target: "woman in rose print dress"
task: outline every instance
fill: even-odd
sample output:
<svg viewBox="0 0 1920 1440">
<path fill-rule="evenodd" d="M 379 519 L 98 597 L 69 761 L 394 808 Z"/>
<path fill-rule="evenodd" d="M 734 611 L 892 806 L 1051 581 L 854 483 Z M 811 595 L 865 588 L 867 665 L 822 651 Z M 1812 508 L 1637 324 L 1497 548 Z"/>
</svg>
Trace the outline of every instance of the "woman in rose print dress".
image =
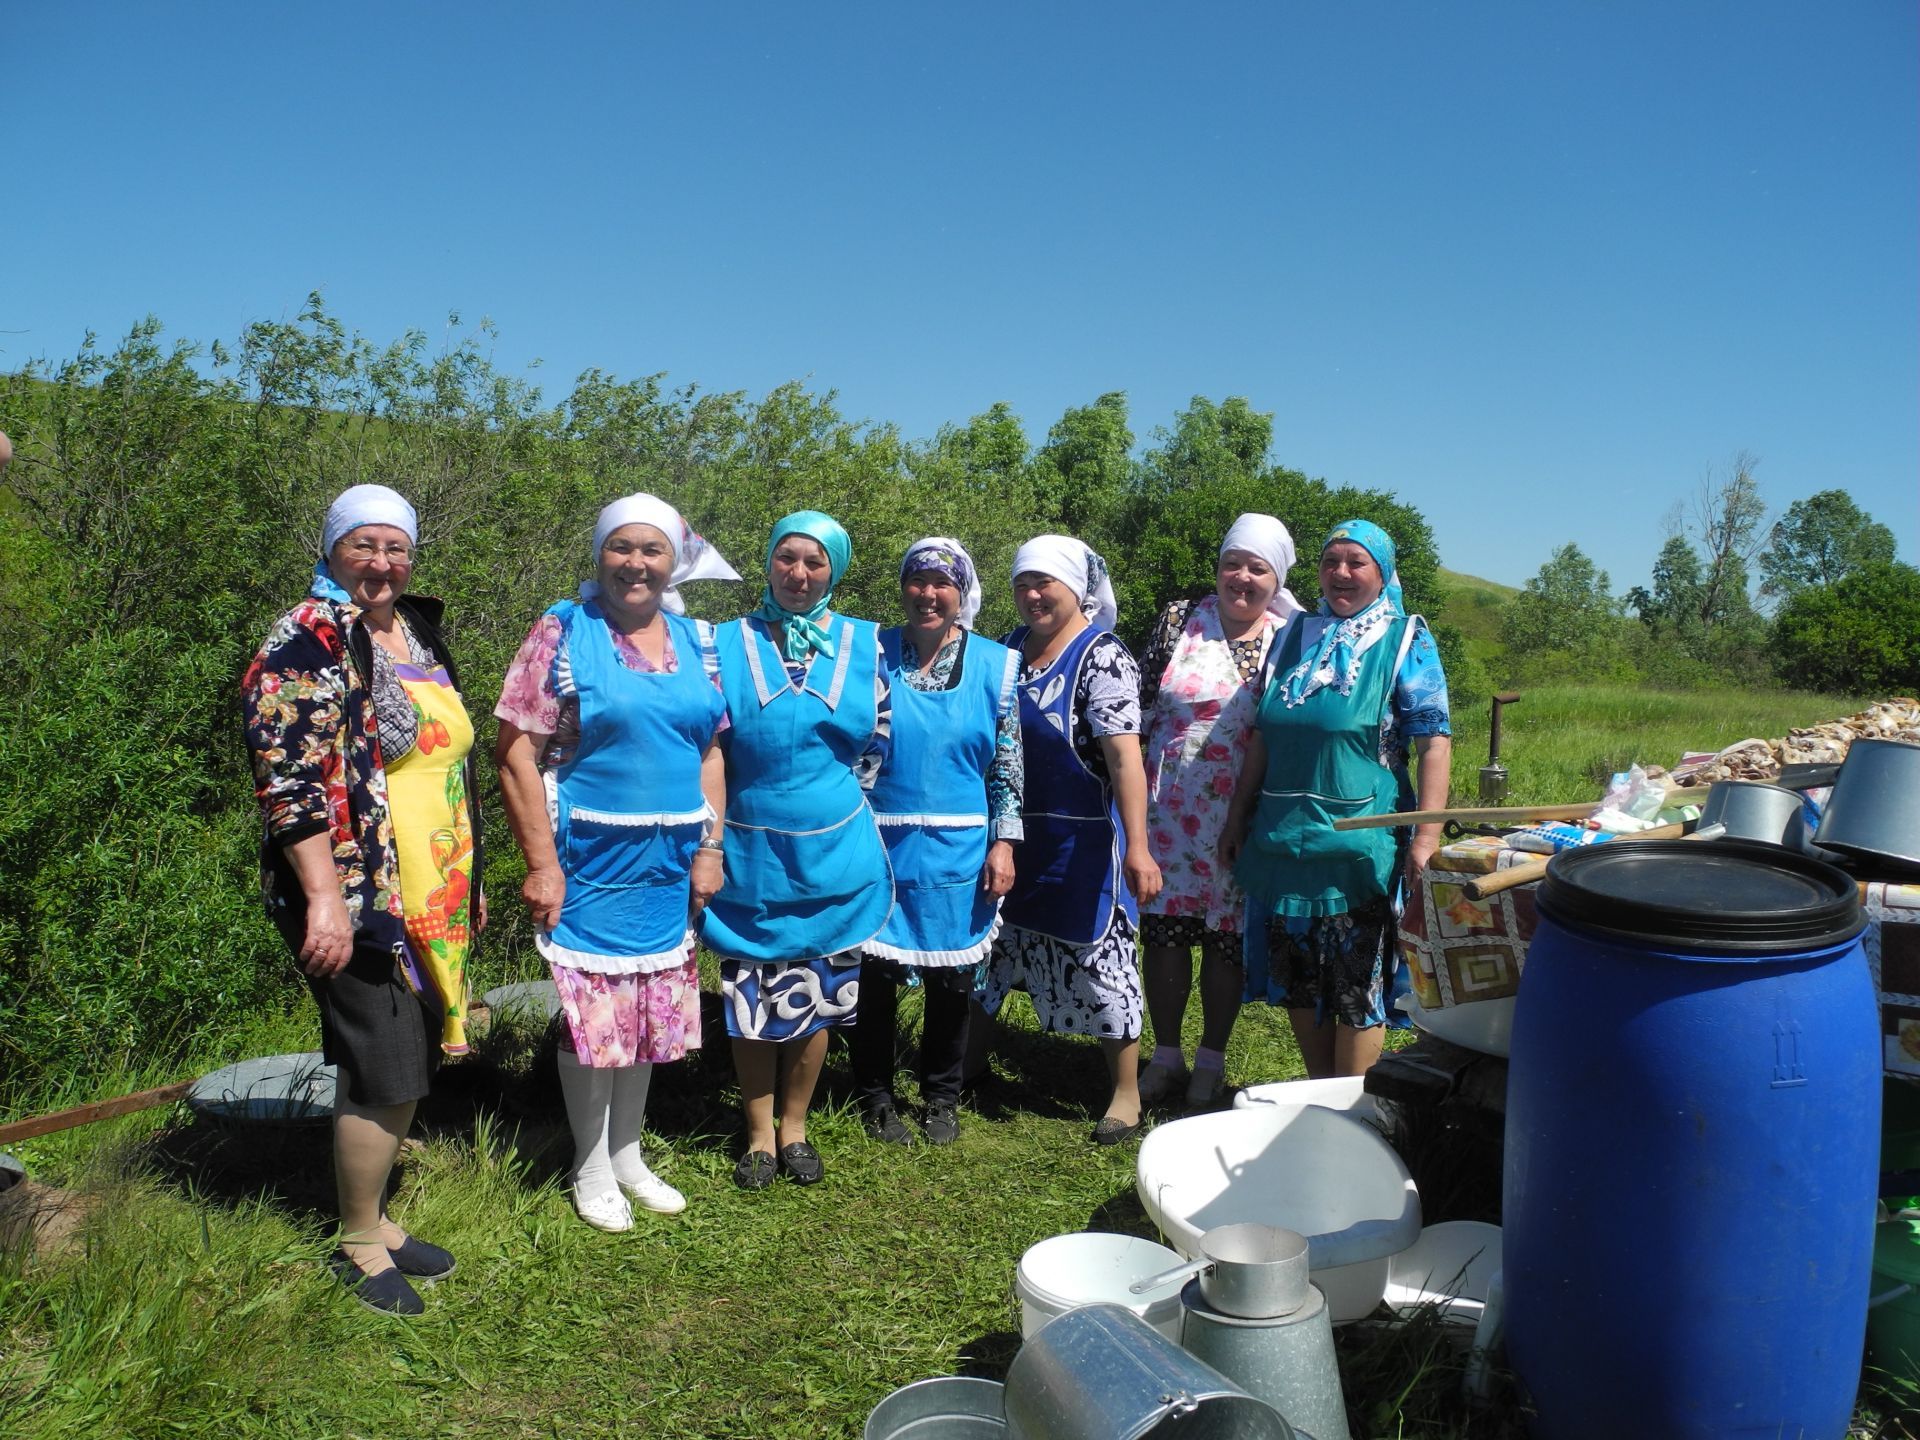
<svg viewBox="0 0 1920 1440">
<path fill-rule="evenodd" d="M 1196 601 L 1176 600 L 1163 612 L 1142 663 L 1143 745 L 1149 800 L 1148 842 L 1164 880 L 1159 897 L 1142 911 L 1145 996 L 1157 1043 L 1139 1082 L 1142 1103 L 1151 1107 L 1171 1099 L 1182 1086 L 1188 1108 L 1212 1107 L 1224 1090 L 1225 1049 L 1239 1009 L 1245 974 L 1240 959 L 1243 894 L 1215 853 L 1245 752 L 1258 692 L 1254 687 L 1275 636 L 1302 607 L 1284 584 L 1296 552 L 1287 528 L 1273 516 L 1253 513 L 1240 515 L 1224 538 L 1218 556 L 1215 593 Z M 1192 980 L 1192 948 L 1201 949 L 1202 1034 L 1190 1077 L 1181 1042 L 1182 1023 Z"/>
<path fill-rule="evenodd" d="M 598 578 L 539 618 L 509 669 L 495 713 L 500 722 L 496 753 L 509 820 L 529 863 L 524 893 L 560 996 L 567 1032 L 557 1060 L 575 1145 L 571 1199 L 582 1221 L 606 1231 L 632 1228 L 632 1203 L 661 1214 L 681 1211 L 685 1197 L 649 1169 L 641 1150 L 641 1128 L 653 1065 L 680 1059 L 701 1041 L 693 921 L 723 881 L 717 836 L 725 807 L 723 767 L 715 741 L 727 719 L 711 625 L 686 618 L 675 586 L 693 578 L 739 578 L 665 501 L 640 493 L 605 506 L 594 529 Z"/>
</svg>

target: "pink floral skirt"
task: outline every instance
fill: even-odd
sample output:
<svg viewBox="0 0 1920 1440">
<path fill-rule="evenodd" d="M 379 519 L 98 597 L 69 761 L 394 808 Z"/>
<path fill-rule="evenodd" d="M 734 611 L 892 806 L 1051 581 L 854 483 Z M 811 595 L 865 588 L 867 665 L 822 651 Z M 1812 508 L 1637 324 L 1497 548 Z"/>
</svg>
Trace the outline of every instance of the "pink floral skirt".
<svg viewBox="0 0 1920 1440">
<path fill-rule="evenodd" d="M 676 1061 L 701 1045 L 700 991 L 697 966 L 692 949 L 680 967 L 651 973 L 605 974 L 582 971 L 549 962 L 570 1032 L 573 1049 L 580 1062 L 594 1069 Z"/>
</svg>

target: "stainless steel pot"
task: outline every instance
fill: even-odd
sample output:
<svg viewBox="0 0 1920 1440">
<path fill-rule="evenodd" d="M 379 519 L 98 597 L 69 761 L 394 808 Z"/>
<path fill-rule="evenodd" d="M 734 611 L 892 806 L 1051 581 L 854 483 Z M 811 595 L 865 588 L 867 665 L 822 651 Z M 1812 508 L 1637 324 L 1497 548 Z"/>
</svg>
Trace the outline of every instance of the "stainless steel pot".
<svg viewBox="0 0 1920 1440">
<path fill-rule="evenodd" d="M 1814 839 L 1818 846 L 1903 872 L 1920 871 L 1920 744 L 1900 741 L 1861 739 L 1853 741 L 1835 782 Z"/>
<path fill-rule="evenodd" d="M 935 1377 L 907 1385 L 886 1396 L 870 1414 L 863 1432 L 864 1440 L 1005 1440 L 1009 1433 L 1004 1416 L 1004 1387 L 1000 1382 L 974 1377 Z"/>
<path fill-rule="evenodd" d="M 1279 1413 L 1167 1338 L 1136 1314 L 1118 1305 L 1099 1304 L 1073 1309 L 1053 1319 L 1022 1346 L 1009 1369 L 1005 1393 L 1005 1417 L 1014 1435 L 1052 1440 L 1249 1440 L 1296 1440 L 1295 1431 Z"/>
<path fill-rule="evenodd" d="M 1712 784 L 1700 817 L 1700 828 L 1716 824 L 1724 825 L 1727 837 L 1778 845 L 1786 843 L 1790 829 L 1803 808 L 1803 796 L 1795 791 L 1764 782 L 1746 781 L 1720 781 Z"/>
<path fill-rule="evenodd" d="M 1210 1306 L 1228 1315 L 1253 1319 L 1267 1319 L 1292 1313 L 1306 1304 L 1310 1294 L 1308 1239 L 1292 1230 L 1255 1223 L 1243 1223 L 1208 1229 L 1200 1239 L 1201 1258 L 1133 1284 L 1129 1290 L 1138 1295 L 1198 1276 L 1202 1294 Z"/>
</svg>

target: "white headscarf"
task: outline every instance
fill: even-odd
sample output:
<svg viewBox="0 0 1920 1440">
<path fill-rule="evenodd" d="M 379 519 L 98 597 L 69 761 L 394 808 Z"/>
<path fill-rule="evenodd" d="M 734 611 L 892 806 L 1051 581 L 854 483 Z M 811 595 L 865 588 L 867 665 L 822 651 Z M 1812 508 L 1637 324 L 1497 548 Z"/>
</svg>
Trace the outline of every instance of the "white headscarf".
<svg viewBox="0 0 1920 1440">
<path fill-rule="evenodd" d="M 593 557 L 597 567 L 600 552 L 610 534 L 628 524 L 642 523 L 657 529 L 665 536 L 674 555 L 669 587 L 662 597 L 662 606 L 673 614 L 685 614 L 685 604 L 677 588 L 688 580 L 701 579 L 737 580 L 741 578 L 712 545 L 688 527 L 679 512 L 668 503 L 648 493 L 638 493 L 612 501 L 599 512 L 593 536 Z M 597 581 L 589 580 L 580 586 L 581 599 L 591 599 L 601 593 Z"/>
<path fill-rule="evenodd" d="M 1017 550 L 1011 570 L 1014 577 L 1030 572 L 1045 574 L 1067 586 L 1077 596 L 1082 614 L 1097 628 L 1110 631 L 1117 619 L 1117 604 L 1104 559 L 1082 541 L 1064 535 L 1042 535 L 1029 540 Z"/>
<path fill-rule="evenodd" d="M 1250 511 L 1240 515 L 1229 529 L 1220 546 L 1220 557 L 1233 549 L 1260 558 L 1274 571 L 1278 585 L 1266 608 L 1284 624 L 1294 615 L 1304 612 L 1304 607 L 1285 585 L 1286 576 L 1296 559 L 1296 550 L 1287 527 L 1274 516 Z"/>
<path fill-rule="evenodd" d="M 329 553 L 341 538 L 354 529 L 371 524 L 389 525 L 404 531 L 410 543 L 418 544 L 417 516 L 413 506 L 395 491 L 385 485 L 361 484 L 348 488 L 332 502 L 325 516 L 322 547 L 323 554 Z"/>
<path fill-rule="evenodd" d="M 902 583 L 918 569 L 936 572 L 952 580 L 962 595 L 956 623 L 970 630 L 983 604 L 983 592 L 977 567 L 963 545 L 953 538 L 934 536 L 915 541 L 907 550 L 902 562 L 900 576 Z"/>
</svg>

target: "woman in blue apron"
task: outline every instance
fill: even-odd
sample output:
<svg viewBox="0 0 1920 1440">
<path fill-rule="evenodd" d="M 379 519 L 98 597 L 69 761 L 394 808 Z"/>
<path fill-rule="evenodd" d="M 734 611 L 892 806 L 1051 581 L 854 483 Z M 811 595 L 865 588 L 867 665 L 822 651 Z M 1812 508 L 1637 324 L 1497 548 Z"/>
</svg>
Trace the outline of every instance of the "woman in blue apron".
<svg viewBox="0 0 1920 1440">
<path fill-rule="evenodd" d="M 1438 844 L 1439 825 L 1335 831 L 1335 818 L 1445 807 L 1451 748 L 1446 684 L 1437 649 L 1421 617 L 1403 615 L 1392 539 L 1372 523 L 1355 519 L 1335 528 L 1320 553 L 1320 613 L 1292 622 L 1269 658 L 1269 674 L 1219 850 L 1249 895 L 1246 933 L 1247 999 L 1286 1005 L 1310 1078 L 1363 1074 L 1379 1056 L 1396 956 L 1394 945 L 1400 895 L 1411 893 Z M 1417 754 L 1417 783 L 1407 771 L 1409 749 Z"/>
<path fill-rule="evenodd" d="M 641 1149 L 641 1128 L 653 1065 L 679 1059 L 702 1038 L 692 921 L 721 882 L 718 831 L 726 796 L 716 737 L 726 723 L 712 626 L 684 617 L 675 586 L 691 578 L 739 578 L 667 503 L 645 494 L 617 500 L 600 511 L 594 539 L 598 578 L 581 586 L 581 600 L 557 603 L 536 623 L 508 671 L 499 704 L 496 755 L 507 814 L 529 865 L 523 892 L 536 926 L 536 946 L 550 966 L 566 1021 L 557 1064 L 575 1145 L 571 1198 L 582 1221 L 609 1232 L 632 1228 L 632 1205 L 666 1214 L 684 1209 L 684 1197 L 648 1167 Z"/>
<path fill-rule="evenodd" d="M 1137 905 L 1152 902 L 1162 883 L 1145 836 L 1146 789 L 1140 746 L 1139 670 L 1133 656 L 1111 631 L 1117 613 L 1104 561 L 1078 539 L 1048 535 L 1029 541 L 1017 553 L 1013 568 L 1016 605 L 1026 622 L 1007 641 L 1022 658 L 1018 692 L 1025 762 L 1024 837 L 1014 850 L 1015 880 L 1002 909 L 1003 924 L 977 997 L 987 1015 L 995 1015 L 1011 989 L 1026 989 L 1042 1026 L 1048 1032 L 1091 1035 L 1099 1040 L 1112 1078 L 1112 1096 L 1091 1137 L 1098 1144 L 1116 1144 L 1139 1132 L 1141 1115 L 1136 1076 L 1143 1003 L 1136 961 Z"/>
<path fill-rule="evenodd" d="M 905 982 L 922 988 L 925 1011 L 918 1057 L 925 1137 L 932 1145 L 955 1140 L 971 997 L 976 974 L 998 928 L 999 901 L 1013 882 L 1013 843 L 1021 839 L 1022 757 L 1016 689 L 1018 661 L 1012 651 L 973 632 L 982 593 L 974 562 L 957 540 L 932 536 L 909 547 L 900 568 L 905 625 L 881 631 L 880 644 L 892 691 L 892 744 L 869 798 L 888 851 L 895 884 L 896 907 L 880 935 L 866 945 L 851 1056 L 856 1093 L 868 1135 L 890 1143 L 912 1143 L 893 1090 L 898 985 Z"/>
<path fill-rule="evenodd" d="M 843 527 L 823 513 L 803 510 L 776 523 L 767 550 L 768 583 L 758 611 L 719 628 L 717 636 L 731 725 L 723 740 L 727 794 L 723 886 L 705 912 L 701 938 L 721 959 L 722 999 L 745 1111 L 746 1145 L 734 1175 L 742 1189 L 764 1189 L 781 1171 L 802 1185 L 822 1179 L 822 1160 L 807 1139 L 808 1109 L 826 1055 L 829 1027 L 853 1022 L 859 996 L 860 948 L 880 935 L 894 904 L 886 851 L 864 793 L 885 757 L 889 725 L 889 687 L 881 664 L 877 626 L 832 612 L 831 597 L 852 555 Z"/>
</svg>

